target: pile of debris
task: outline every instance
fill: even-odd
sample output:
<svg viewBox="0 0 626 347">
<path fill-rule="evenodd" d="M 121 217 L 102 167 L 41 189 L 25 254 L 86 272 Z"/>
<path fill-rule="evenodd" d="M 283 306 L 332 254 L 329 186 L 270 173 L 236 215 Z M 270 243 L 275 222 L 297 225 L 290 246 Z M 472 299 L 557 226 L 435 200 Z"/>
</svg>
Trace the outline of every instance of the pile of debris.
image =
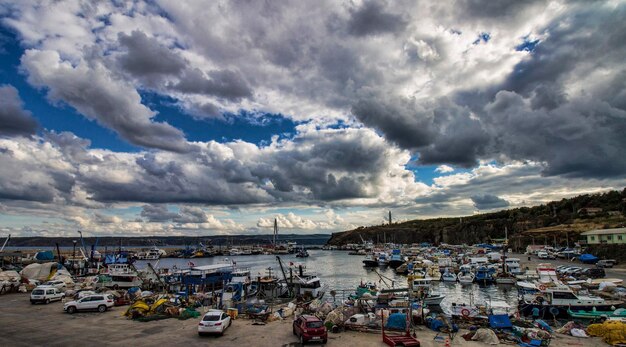
<svg viewBox="0 0 626 347">
<path fill-rule="evenodd" d="M 0 270 L 0 294 L 17 291 L 20 284 L 21 277 L 19 273 L 15 271 L 4 271 Z"/>
<path fill-rule="evenodd" d="M 32 289 L 43 282 L 57 280 L 62 281 L 66 284 L 68 288 L 74 285 L 74 281 L 71 275 L 65 267 L 58 263 L 54 262 L 48 262 L 46 263 L 33 263 L 23 268 L 20 274 L 24 281 L 27 285 L 28 289 Z"/>
<path fill-rule="evenodd" d="M 177 318 L 181 320 L 198 317 L 202 314 L 194 309 L 200 306 L 200 302 L 193 297 L 188 298 L 181 296 L 165 294 L 153 294 L 149 292 L 134 291 L 129 293 L 133 301 L 127 310 L 124 315 L 131 319 L 144 322 L 149 321 L 172 318 Z"/>
</svg>

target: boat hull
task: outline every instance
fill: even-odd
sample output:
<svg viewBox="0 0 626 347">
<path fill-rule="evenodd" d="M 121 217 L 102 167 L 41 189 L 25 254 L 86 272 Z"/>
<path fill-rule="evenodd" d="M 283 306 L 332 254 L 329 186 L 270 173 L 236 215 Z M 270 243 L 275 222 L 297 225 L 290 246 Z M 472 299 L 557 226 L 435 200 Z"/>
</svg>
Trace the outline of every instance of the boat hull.
<svg viewBox="0 0 626 347">
<path fill-rule="evenodd" d="M 389 266 L 395 269 L 404 263 L 404 261 L 400 260 L 390 260 L 388 263 Z"/>
<path fill-rule="evenodd" d="M 377 267 L 378 265 L 378 261 L 372 260 L 363 260 L 363 266 L 368 267 Z"/>
<path fill-rule="evenodd" d="M 424 305 L 425 305 L 429 306 L 440 305 L 443 300 L 446 297 L 442 295 L 437 295 L 435 296 L 430 296 L 425 298 L 424 301 Z"/>
<path fill-rule="evenodd" d="M 532 304 L 521 302 L 518 307 L 521 315 L 526 316 L 532 316 L 532 312 L 534 308 L 539 308 L 539 317 L 548 319 L 557 318 L 569 318 L 570 316 L 567 310 L 578 311 L 593 311 L 594 306 L 597 311 L 611 311 L 617 307 L 613 304 L 604 304 L 592 306 L 592 305 L 571 306 L 567 305 L 548 305 Z"/>
<path fill-rule="evenodd" d="M 512 285 L 516 283 L 518 281 L 514 278 L 496 278 L 495 281 L 498 284 L 503 284 Z"/>
</svg>

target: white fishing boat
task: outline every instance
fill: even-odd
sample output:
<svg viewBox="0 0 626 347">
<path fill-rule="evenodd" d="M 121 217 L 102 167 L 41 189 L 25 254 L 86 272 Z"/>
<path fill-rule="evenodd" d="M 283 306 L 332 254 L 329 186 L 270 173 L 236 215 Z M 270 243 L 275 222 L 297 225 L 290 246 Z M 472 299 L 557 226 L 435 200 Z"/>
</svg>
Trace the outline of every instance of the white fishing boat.
<svg viewBox="0 0 626 347">
<path fill-rule="evenodd" d="M 428 277 L 415 277 L 415 275 L 409 275 L 408 280 L 409 288 L 412 297 L 423 300 L 424 305 L 440 305 L 445 297 L 445 295 L 438 294 L 431 291 L 432 278 Z"/>
<path fill-rule="evenodd" d="M 109 264 L 105 273 L 104 274 L 111 280 L 104 281 L 101 283 L 97 283 L 95 287 L 124 288 L 139 287 L 143 284 L 143 280 L 139 276 L 139 274 L 133 266 L 125 263 L 123 264 Z"/>
<path fill-rule="evenodd" d="M 458 281 L 462 284 L 470 284 L 474 282 L 475 276 L 472 272 L 467 272 L 469 273 L 459 273 L 457 276 Z"/>
<path fill-rule="evenodd" d="M 457 275 L 453 273 L 447 268 L 446 269 L 442 275 L 441 276 L 441 280 L 444 282 L 456 282 L 457 280 Z"/>
<path fill-rule="evenodd" d="M 140 252 L 137 253 L 136 258 L 140 260 L 156 260 L 161 259 L 159 258 L 163 256 L 167 253 L 163 250 L 159 249 L 156 246 L 148 250 Z"/>
</svg>

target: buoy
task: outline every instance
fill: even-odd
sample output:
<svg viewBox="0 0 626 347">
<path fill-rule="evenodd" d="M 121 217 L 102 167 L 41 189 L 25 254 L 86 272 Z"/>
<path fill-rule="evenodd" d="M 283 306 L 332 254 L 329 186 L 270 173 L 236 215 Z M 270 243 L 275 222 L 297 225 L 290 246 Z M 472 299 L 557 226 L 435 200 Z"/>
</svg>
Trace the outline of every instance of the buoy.
<svg viewBox="0 0 626 347">
<path fill-rule="evenodd" d="M 468 317 L 470 315 L 470 311 L 467 309 L 463 309 L 462 308 L 461 313 L 464 317 Z"/>
<path fill-rule="evenodd" d="M 542 284 L 540 286 L 539 284 L 539 289 L 543 291 L 544 290 L 546 290 L 546 286 Z"/>
<path fill-rule="evenodd" d="M 447 337 L 445 341 L 445 347 L 450 347 L 450 341 L 448 337 Z"/>
</svg>

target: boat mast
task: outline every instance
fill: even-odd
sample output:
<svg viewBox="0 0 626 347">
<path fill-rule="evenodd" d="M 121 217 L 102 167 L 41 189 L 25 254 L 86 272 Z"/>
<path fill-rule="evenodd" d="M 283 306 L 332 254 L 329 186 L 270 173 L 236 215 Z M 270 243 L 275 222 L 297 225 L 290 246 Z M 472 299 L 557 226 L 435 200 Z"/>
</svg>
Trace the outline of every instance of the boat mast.
<svg viewBox="0 0 626 347">
<path fill-rule="evenodd" d="M 276 217 L 274 223 L 274 227 L 273 240 L 274 248 L 276 248 L 276 242 L 278 230 L 277 218 Z"/>
<path fill-rule="evenodd" d="M 503 274 L 505 274 L 507 273 L 506 262 L 506 253 L 508 245 L 508 230 L 506 226 L 505 227 L 505 240 L 503 250 Z"/>
<path fill-rule="evenodd" d="M 2 246 L 2 248 L 0 248 L 0 252 L 4 251 L 5 248 L 9 241 L 11 237 L 11 234 L 9 234 L 7 238 L 5 240 Z"/>
</svg>

